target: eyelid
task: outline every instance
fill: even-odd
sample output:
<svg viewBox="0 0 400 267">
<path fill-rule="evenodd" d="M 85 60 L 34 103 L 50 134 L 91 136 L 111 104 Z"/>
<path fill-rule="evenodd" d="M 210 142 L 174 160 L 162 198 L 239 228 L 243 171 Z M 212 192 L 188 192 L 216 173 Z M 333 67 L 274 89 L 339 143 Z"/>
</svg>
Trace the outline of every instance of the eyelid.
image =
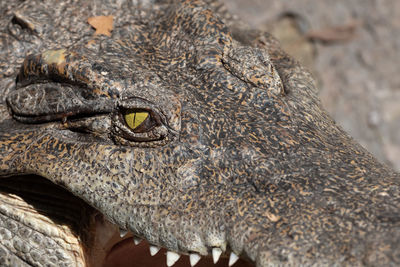
<svg viewBox="0 0 400 267">
<path fill-rule="evenodd" d="M 144 99 L 135 97 L 135 98 L 126 99 L 120 100 L 117 102 L 117 105 L 121 108 L 125 110 L 136 110 L 149 111 L 149 112 L 153 110 L 155 111 L 159 111 L 158 110 L 157 106 L 150 102 Z"/>
</svg>

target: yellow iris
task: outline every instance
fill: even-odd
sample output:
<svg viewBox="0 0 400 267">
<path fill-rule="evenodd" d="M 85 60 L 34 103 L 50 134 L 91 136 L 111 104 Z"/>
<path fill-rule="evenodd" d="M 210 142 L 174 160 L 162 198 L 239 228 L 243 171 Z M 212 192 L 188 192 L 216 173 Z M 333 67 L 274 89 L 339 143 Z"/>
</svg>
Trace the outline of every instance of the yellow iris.
<svg viewBox="0 0 400 267">
<path fill-rule="evenodd" d="M 149 113 L 145 111 L 141 111 L 139 112 L 127 112 L 124 116 L 124 118 L 128 126 L 133 130 L 140 126 L 148 117 L 149 115 Z"/>
</svg>

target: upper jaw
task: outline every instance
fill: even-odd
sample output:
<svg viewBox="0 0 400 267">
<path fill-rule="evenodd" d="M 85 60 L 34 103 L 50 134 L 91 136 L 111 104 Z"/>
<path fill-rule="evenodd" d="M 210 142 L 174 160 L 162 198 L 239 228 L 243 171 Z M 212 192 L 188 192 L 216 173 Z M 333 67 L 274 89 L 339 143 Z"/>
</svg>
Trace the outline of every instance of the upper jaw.
<svg viewBox="0 0 400 267">
<path fill-rule="evenodd" d="M 136 229 L 128 230 L 121 228 L 116 224 L 110 222 L 98 213 L 95 225 L 96 226 L 95 235 L 96 242 L 90 254 L 90 262 L 94 262 L 94 266 L 99 266 L 99 262 L 104 262 L 104 266 L 114 266 L 116 262 L 124 264 L 135 262 L 147 262 L 153 266 L 158 260 L 167 261 L 167 266 L 171 266 L 183 256 L 180 262 L 187 262 L 186 266 L 195 266 L 202 259 L 201 267 L 207 261 L 209 265 L 212 262 L 221 264 L 215 266 L 228 266 L 229 260 L 231 265 L 238 260 L 237 254 L 231 253 L 227 247 L 226 242 L 216 237 L 208 242 L 216 245 L 213 247 L 204 245 L 201 240 L 184 240 L 194 249 L 188 249 L 188 247 L 184 247 L 184 242 L 181 242 L 181 247 L 175 247 L 171 248 L 171 244 L 174 243 L 159 236 L 158 240 L 154 239 L 154 232 L 159 232 L 160 229 L 150 229 L 144 230 L 144 233 L 138 233 Z M 171 232 L 169 237 L 176 241 L 178 237 L 173 237 L 176 232 Z M 240 261 L 241 266 L 252 266 L 244 261 Z M 146 224 L 148 228 L 157 223 L 147 222 Z M 151 234 L 147 235 L 149 239 L 153 237 L 153 241 L 146 239 L 146 232 Z M 142 254 L 154 257 L 144 259 Z M 161 255 L 166 254 L 165 258 L 160 259 Z M 188 237 L 192 233 L 186 233 Z M 124 259 L 119 259 L 122 255 Z"/>
<path fill-rule="evenodd" d="M 272 262 L 278 264 L 286 262 L 314 264 L 318 263 L 343 264 L 360 263 L 370 252 L 371 248 L 376 248 L 375 255 L 386 257 L 389 264 L 396 261 L 394 253 L 399 250 L 396 244 L 399 231 L 396 218 L 383 213 L 395 214 L 399 209 L 396 205 L 398 189 L 398 177 L 378 163 L 365 164 L 363 154 L 348 163 L 344 161 L 318 169 L 319 173 L 310 174 L 297 172 L 289 173 L 277 181 L 265 179 L 258 192 L 251 186 L 244 188 L 240 186 L 227 188 L 223 185 L 206 186 L 192 185 L 177 190 L 181 177 L 171 177 L 165 176 L 161 184 L 154 185 L 154 179 L 141 173 L 122 174 L 116 165 L 114 170 L 106 164 L 113 162 L 120 162 L 121 157 L 134 168 L 135 158 L 142 158 L 146 156 L 143 149 L 128 150 L 110 145 L 87 145 L 63 139 L 62 145 L 75 147 L 68 159 L 76 157 L 84 167 L 95 159 L 97 168 L 101 171 L 101 183 L 96 183 L 100 173 L 86 172 L 82 180 L 82 171 L 75 170 L 72 160 L 65 160 L 61 156 L 56 169 L 45 157 L 36 158 L 28 155 L 40 153 L 56 156 L 57 151 L 50 149 L 59 142 L 59 135 L 52 128 L 47 134 L 42 132 L 31 139 L 36 140 L 35 145 L 27 144 L 27 156 L 23 166 L 27 173 L 33 169 L 57 184 L 61 184 L 89 203 L 122 229 L 131 231 L 133 235 L 146 239 L 151 244 L 164 247 L 174 253 L 206 255 L 211 255 L 214 247 L 249 259 L 259 266 L 266 266 Z M 360 175 L 359 179 L 340 177 L 340 168 L 348 168 Z M 156 167 L 151 165 L 160 161 L 156 158 L 150 158 L 146 167 L 150 170 Z M 167 196 L 162 203 L 153 196 Z M 134 179 L 141 179 L 139 183 L 133 184 Z M 376 236 L 375 240 L 362 235 Z M 378 260 L 367 258 L 372 264 Z M 9 138 L 18 139 L 18 133 Z M 307 163 L 298 162 L 298 168 Z M 97 155 L 108 155 L 105 159 Z M 130 183 L 130 190 L 124 189 Z M 355 167 L 354 162 L 362 162 Z M 170 253 L 170 258 L 177 255 Z M 388 250 L 380 251 L 381 247 Z M 371 176 L 365 178 L 365 173 Z"/>
<path fill-rule="evenodd" d="M 163 265 L 166 260 L 169 266 L 182 255 L 181 259 L 177 262 L 177 266 L 209 266 L 218 260 L 218 266 L 228 266 L 229 258 L 229 251 L 224 253 L 216 248 L 212 248 L 203 255 L 192 252 L 178 250 L 168 251 L 161 241 L 150 243 L 133 235 L 131 231 L 123 230 L 116 224 L 110 222 L 104 215 L 90 207 L 70 193 L 39 176 L 18 176 L 1 179 L 0 190 L 8 193 L 0 195 L 3 200 L 1 207 L 2 211 L 7 208 L 7 203 L 13 203 L 9 209 L 17 218 L 29 218 L 30 226 L 28 231 L 37 232 L 45 236 L 44 240 L 54 240 L 41 245 L 47 249 L 42 251 L 41 256 L 44 260 L 55 255 L 49 255 L 48 251 L 59 249 L 57 253 L 63 257 L 59 263 L 66 263 L 76 266 L 114 266 L 119 263 L 123 266 L 131 266 L 136 263 L 140 264 L 135 266 L 156 266 Z M 34 209 L 42 204 L 42 198 L 31 198 L 33 189 L 39 189 L 34 193 L 43 198 L 50 193 L 49 200 L 46 210 Z M 29 239 L 23 239 L 28 246 L 38 241 Z M 252 266 L 243 261 L 239 261 L 241 265 L 235 266 Z M 32 234 L 29 238 L 34 238 L 38 234 Z M 17 224 L 26 222 L 16 220 Z M 237 258 L 233 256 L 231 263 Z M 54 197 L 60 201 L 53 201 Z M 21 217 L 17 214 L 26 214 Z M 155 257 L 150 257 L 152 253 Z"/>
<path fill-rule="evenodd" d="M 344 222 L 340 229 L 331 232 L 327 230 L 334 225 L 328 225 L 335 217 L 331 210 L 327 207 L 317 211 L 316 206 L 322 207 L 326 204 L 333 205 L 332 198 L 329 203 L 325 203 L 326 194 L 322 193 L 319 202 L 311 202 L 307 210 L 313 212 L 299 212 L 297 217 L 283 216 L 264 211 L 253 211 L 249 213 L 242 213 L 243 209 L 230 210 L 229 214 L 242 214 L 243 221 L 239 221 L 227 218 L 228 225 L 208 237 L 217 237 L 223 231 L 226 237 L 205 241 L 208 253 L 202 254 L 182 248 L 175 249 L 167 246 L 167 242 L 162 240 L 147 242 L 152 246 L 151 250 L 154 254 L 158 247 L 165 247 L 153 258 L 164 261 L 168 260 L 170 265 L 179 257 L 175 254 L 186 255 L 177 261 L 176 265 L 190 266 L 190 257 L 193 265 L 198 257 L 207 258 L 200 261 L 196 266 L 211 266 L 213 257 L 217 258 L 222 250 L 222 256 L 218 262 L 223 266 L 228 266 L 230 251 L 253 262 L 259 266 L 267 266 L 271 264 L 301 264 L 308 265 L 323 264 L 359 265 L 368 264 L 377 265 L 378 261 L 393 264 L 397 259 L 395 253 L 398 249 L 399 232 L 398 221 L 394 215 L 387 214 L 379 215 L 380 222 L 376 221 L 363 225 L 363 221 L 351 220 L 363 214 L 344 214 L 339 220 Z M 120 226 L 109 222 L 105 217 L 87 206 L 83 205 L 91 215 L 87 217 L 89 228 L 81 227 L 79 236 L 72 235 L 68 238 L 73 238 L 82 247 L 77 249 L 81 258 L 72 260 L 84 262 L 89 266 L 99 266 L 104 263 L 113 263 L 113 255 L 122 257 L 118 252 L 124 252 L 123 257 L 132 263 L 139 259 L 140 254 L 150 254 L 149 248 L 146 242 L 142 241 L 139 246 L 134 246 L 134 240 L 139 241 L 138 236 L 145 237 L 144 233 L 139 233 L 130 227 L 130 231 L 120 230 Z M 2 186 L 6 185 L 8 180 L 19 187 L 21 191 L 21 185 L 42 181 L 37 177 L 25 177 L 25 182 L 14 177 L 2 179 Z M 365 237 L 354 235 L 359 230 L 361 234 L 363 226 L 367 229 L 372 229 Z M 79 202 L 72 194 L 65 204 Z M 194 227 L 204 232 L 212 228 L 198 225 Z M 381 196 L 385 198 L 393 193 L 389 191 Z M 53 187 L 52 193 L 57 187 L 46 181 L 47 185 Z M 132 249 L 125 249 L 125 242 L 129 243 Z M 81 248 L 87 247 L 91 249 L 82 253 Z M 57 193 L 58 198 L 62 196 L 66 190 Z M 60 223 L 51 227 L 60 227 L 67 224 Z M 384 225 L 386 229 L 374 228 L 379 225 Z M 231 255 L 231 263 L 235 258 L 235 254 Z M 72 211 L 83 212 L 75 207 Z M 217 218 L 216 214 L 210 213 L 211 217 Z M 351 225 L 353 233 L 347 231 Z M 317 242 L 324 239 L 326 244 Z M 250 223 L 256 221 L 261 222 L 256 224 Z M 350 250 L 342 251 L 343 247 Z M 7 188 L 12 188 L 10 182 Z M 264 228 L 270 224 L 270 229 Z M 365 200 L 359 199 L 360 204 Z M 83 239 L 88 243 L 82 244 Z M 141 252 L 134 252 L 138 248 Z M 318 224 L 324 221 L 325 225 Z M 71 225 L 70 229 L 77 228 Z M 170 233 L 178 235 L 171 230 Z M 33 186 L 28 186 L 30 191 Z M 51 219 L 53 215 L 47 215 Z M 151 222 L 147 224 L 151 228 Z M 242 262 L 243 266 L 249 266 Z M 300 231 L 304 231 L 302 236 Z"/>
</svg>

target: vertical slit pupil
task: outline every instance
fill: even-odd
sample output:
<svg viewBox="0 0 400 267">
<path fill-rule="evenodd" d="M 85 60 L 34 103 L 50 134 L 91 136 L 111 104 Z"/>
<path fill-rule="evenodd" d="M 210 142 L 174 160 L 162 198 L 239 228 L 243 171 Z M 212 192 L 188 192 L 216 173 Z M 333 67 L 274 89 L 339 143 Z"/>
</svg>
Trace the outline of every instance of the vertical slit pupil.
<svg viewBox="0 0 400 267">
<path fill-rule="evenodd" d="M 148 118 L 149 114 L 148 112 L 144 111 L 129 111 L 124 115 L 125 121 L 127 124 L 131 129 L 135 129 L 138 127 Z"/>
</svg>

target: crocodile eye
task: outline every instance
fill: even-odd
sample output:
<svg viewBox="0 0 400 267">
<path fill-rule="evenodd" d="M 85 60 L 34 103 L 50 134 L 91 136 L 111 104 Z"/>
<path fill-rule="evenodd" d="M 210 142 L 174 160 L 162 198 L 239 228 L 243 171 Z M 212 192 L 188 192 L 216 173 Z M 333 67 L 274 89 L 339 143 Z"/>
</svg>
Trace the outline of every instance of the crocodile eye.
<svg viewBox="0 0 400 267">
<path fill-rule="evenodd" d="M 148 112 L 136 112 L 132 111 L 134 112 L 129 112 L 124 114 L 124 117 L 125 121 L 129 127 L 133 130 L 134 130 L 139 126 L 148 118 L 149 114 Z"/>
<path fill-rule="evenodd" d="M 145 100 L 138 98 L 131 98 L 123 101 L 115 111 L 112 116 L 112 136 L 116 142 L 123 145 L 145 147 L 161 145 L 170 141 L 173 136 L 171 131 L 166 121 L 165 116 L 155 105 Z"/>
<path fill-rule="evenodd" d="M 156 123 L 149 112 L 148 111 L 140 110 L 125 110 L 123 116 L 126 124 L 133 132 L 138 133 L 142 133 L 150 131 L 156 124 Z"/>
</svg>

